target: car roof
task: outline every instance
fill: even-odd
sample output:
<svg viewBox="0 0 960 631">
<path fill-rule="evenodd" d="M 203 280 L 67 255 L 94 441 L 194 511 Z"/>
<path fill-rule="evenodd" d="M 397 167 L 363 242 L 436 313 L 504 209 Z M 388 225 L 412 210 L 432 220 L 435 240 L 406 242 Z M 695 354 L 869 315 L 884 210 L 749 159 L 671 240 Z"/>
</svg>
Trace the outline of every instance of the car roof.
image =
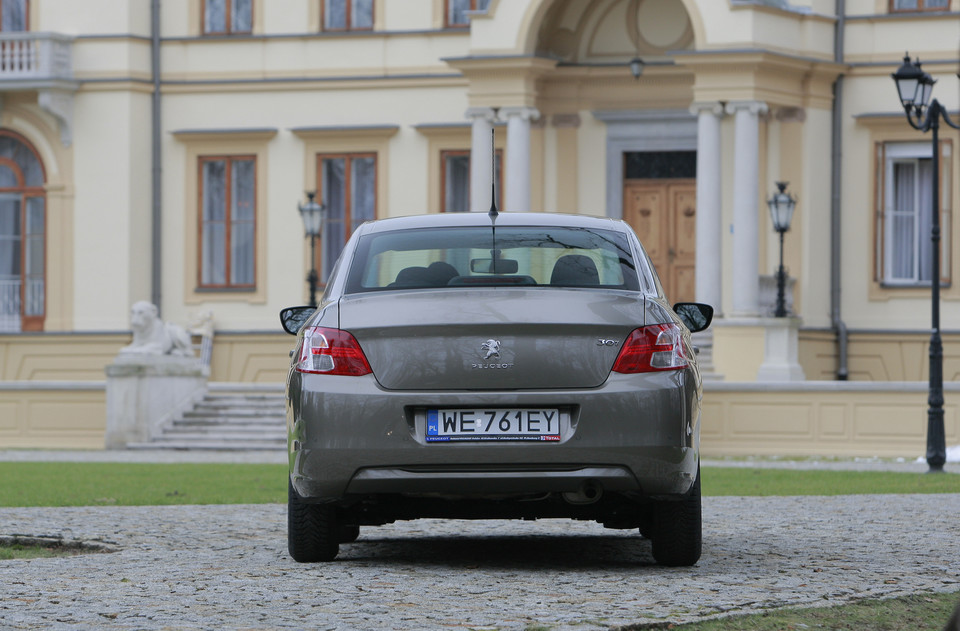
<svg viewBox="0 0 960 631">
<path fill-rule="evenodd" d="M 364 233 L 374 233 L 397 230 L 444 227 L 490 226 L 493 219 L 487 212 L 447 212 L 395 217 L 367 222 L 361 227 Z M 521 213 L 504 212 L 496 215 L 495 223 L 496 227 L 517 226 L 571 227 L 614 230 L 626 232 L 626 224 L 620 220 L 594 216 L 574 214 L 544 213 L 539 212 Z"/>
</svg>

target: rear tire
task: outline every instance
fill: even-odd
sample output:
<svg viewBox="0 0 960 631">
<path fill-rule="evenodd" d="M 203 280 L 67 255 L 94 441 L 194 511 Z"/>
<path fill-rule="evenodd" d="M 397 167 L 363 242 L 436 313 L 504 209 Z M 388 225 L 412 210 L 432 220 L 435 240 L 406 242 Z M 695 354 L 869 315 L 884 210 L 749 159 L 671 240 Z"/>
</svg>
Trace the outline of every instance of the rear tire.
<svg viewBox="0 0 960 631">
<path fill-rule="evenodd" d="M 702 546 L 702 524 L 700 471 L 698 466 L 697 476 L 691 490 L 680 501 L 658 501 L 654 503 L 652 542 L 653 557 L 658 564 L 665 566 L 678 567 L 695 565 L 701 556 Z"/>
<path fill-rule="evenodd" d="M 311 562 L 332 561 L 336 556 L 339 549 L 340 528 L 338 524 L 335 504 L 313 504 L 304 502 L 288 479 L 288 550 L 291 557 L 298 562 Z"/>
</svg>

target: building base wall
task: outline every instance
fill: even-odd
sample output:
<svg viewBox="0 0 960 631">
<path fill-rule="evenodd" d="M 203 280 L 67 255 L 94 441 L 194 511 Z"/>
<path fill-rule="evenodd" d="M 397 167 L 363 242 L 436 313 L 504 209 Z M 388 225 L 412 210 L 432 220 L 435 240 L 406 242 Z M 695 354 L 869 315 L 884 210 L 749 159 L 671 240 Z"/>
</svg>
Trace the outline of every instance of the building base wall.
<svg viewBox="0 0 960 631">
<path fill-rule="evenodd" d="M 703 457 L 738 456 L 898 457 L 914 459 L 925 455 L 927 420 L 927 384 L 922 382 L 814 382 L 809 381 L 771 384 L 710 382 L 705 384 L 701 423 L 701 447 Z M 947 446 L 960 444 L 958 413 L 960 406 L 960 383 L 945 384 L 944 426 Z"/>
</svg>

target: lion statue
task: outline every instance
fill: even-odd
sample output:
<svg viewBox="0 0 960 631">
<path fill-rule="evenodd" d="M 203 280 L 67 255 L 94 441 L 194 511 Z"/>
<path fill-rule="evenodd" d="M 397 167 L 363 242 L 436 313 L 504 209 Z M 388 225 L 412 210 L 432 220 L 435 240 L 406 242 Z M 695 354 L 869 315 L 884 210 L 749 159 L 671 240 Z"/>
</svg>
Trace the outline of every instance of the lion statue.
<svg viewBox="0 0 960 631">
<path fill-rule="evenodd" d="M 155 305 L 145 301 L 137 301 L 131 308 L 131 327 L 133 334 L 133 340 L 131 344 L 121 349 L 119 353 L 153 354 L 192 357 L 193 352 L 189 335 L 183 328 L 175 324 L 163 322 L 158 316 L 158 310 Z"/>
</svg>

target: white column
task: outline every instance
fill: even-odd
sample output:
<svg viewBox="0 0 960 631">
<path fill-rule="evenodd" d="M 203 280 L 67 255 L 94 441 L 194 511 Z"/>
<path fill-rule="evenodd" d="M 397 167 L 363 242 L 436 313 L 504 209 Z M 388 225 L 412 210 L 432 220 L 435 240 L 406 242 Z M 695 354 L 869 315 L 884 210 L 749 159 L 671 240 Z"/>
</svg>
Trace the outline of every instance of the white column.
<svg viewBox="0 0 960 631">
<path fill-rule="evenodd" d="M 716 314 L 720 316 L 722 301 L 722 250 L 721 241 L 722 231 L 721 208 L 721 148 L 720 121 L 723 114 L 723 107 L 719 102 L 707 103 L 695 103 L 689 110 L 698 117 L 697 164 L 696 178 L 697 192 L 696 232 L 696 299 L 714 307 Z"/>
<path fill-rule="evenodd" d="M 733 280 L 732 297 L 732 316 L 759 316 L 759 230 L 758 211 L 759 179 L 759 114 L 767 112 L 767 104 L 755 101 L 729 102 L 726 107 L 727 112 L 735 115 L 733 203 L 734 207 L 732 276 Z"/>
<path fill-rule="evenodd" d="M 494 109 L 486 107 L 471 107 L 466 112 L 466 116 L 472 119 L 472 131 L 470 164 L 471 168 L 470 189 L 470 212 L 489 212 L 491 203 L 492 169 L 492 125 L 497 116 Z"/>
<path fill-rule="evenodd" d="M 530 121 L 539 119 L 540 113 L 535 107 L 505 107 L 500 111 L 507 121 L 507 141 L 505 183 L 505 210 L 511 212 L 530 212 Z"/>
</svg>

